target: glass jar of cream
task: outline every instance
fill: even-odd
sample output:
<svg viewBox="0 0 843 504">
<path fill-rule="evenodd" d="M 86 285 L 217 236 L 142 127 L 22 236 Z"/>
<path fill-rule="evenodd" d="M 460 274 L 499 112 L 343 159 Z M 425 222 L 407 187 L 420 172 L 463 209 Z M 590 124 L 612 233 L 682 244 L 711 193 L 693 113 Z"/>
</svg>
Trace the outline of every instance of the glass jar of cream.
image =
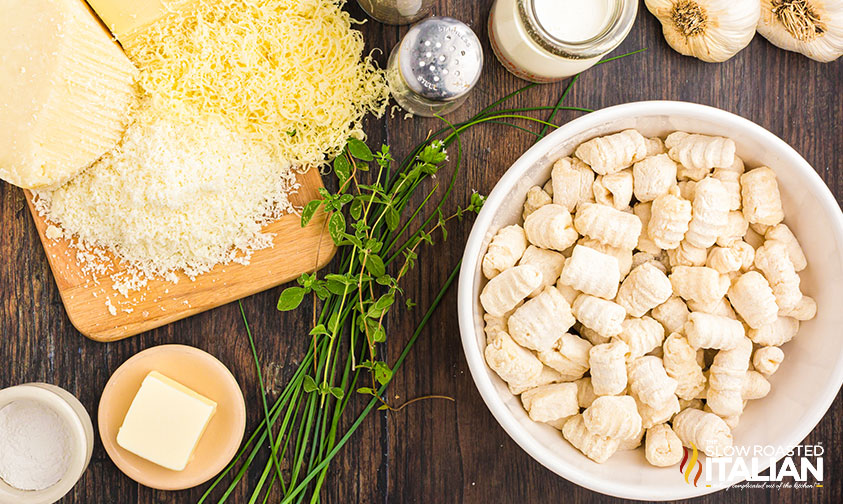
<svg viewBox="0 0 843 504">
<path fill-rule="evenodd" d="M 634 24 L 638 6 L 637 0 L 496 0 L 489 15 L 489 30 L 491 45 L 499 61 L 512 73 L 520 78 L 539 83 L 546 83 L 562 80 L 587 69 L 599 61 L 601 57 L 615 49 L 625 38 Z"/>
</svg>

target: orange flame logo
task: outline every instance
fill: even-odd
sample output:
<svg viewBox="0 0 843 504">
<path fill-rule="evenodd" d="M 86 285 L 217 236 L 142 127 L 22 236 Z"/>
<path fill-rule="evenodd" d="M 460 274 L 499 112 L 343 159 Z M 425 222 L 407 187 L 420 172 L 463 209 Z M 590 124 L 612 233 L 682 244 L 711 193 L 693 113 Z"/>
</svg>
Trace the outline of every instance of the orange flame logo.
<svg viewBox="0 0 843 504">
<path fill-rule="evenodd" d="M 702 463 L 698 461 L 698 448 L 691 442 L 692 450 L 689 461 L 689 452 L 687 448 L 683 447 L 684 454 L 680 466 L 680 473 L 684 474 L 685 483 L 691 484 L 689 480 L 695 466 L 698 466 L 697 473 L 693 480 L 693 485 L 696 487 L 701 476 L 702 470 Z"/>
</svg>

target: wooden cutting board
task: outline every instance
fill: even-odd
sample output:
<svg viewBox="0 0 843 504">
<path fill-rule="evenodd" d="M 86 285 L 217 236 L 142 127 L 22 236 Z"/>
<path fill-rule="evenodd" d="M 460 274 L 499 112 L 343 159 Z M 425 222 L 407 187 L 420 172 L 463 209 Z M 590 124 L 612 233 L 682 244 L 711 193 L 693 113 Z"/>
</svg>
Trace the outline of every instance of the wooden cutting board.
<svg viewBox="0 0 843 504">
<path fill-rule="evenodd" d="M 337 251 L 324 226 L 327 216 L 320 210 L 305 228 L 301 228 L 299 215 L 288 215 L 264 227 L 264 232 L 275 233 L 274 247 L 257 251 L 253 255 L 249 265 L 236 264 L 218 265 L 211 271 L 198 277 L 193 281 L 181 273 L 177 284 L 160 280 L 150 280 L 146 287 L 125 297 L 112 288 L 113 283 L 108 276 L 97 278 L 83 272 L 76 260 L 76 250 L 71 248 L 67 240 L 50 240 L 45 235 L 47 224 L 33 208 L 32 194 L 26 190 L 27 200 L 69 319 L 82 334 L 96 341 L 107 342 L 126 338 L 276 286 L 296 278 L 305 272 L 314 271 L 326 265 Z M 299 207 L 318 196 L 317 189 L 323 186 L 319 170 L 312 169 L 297 178 L 301 186 L 297 194 L 291 196 L 292 203 Z M 113 316 L 109 309 L 109 301 L 115 312 Z M 123 271 L 118 266 L 114 272 Z"/>
</svg>

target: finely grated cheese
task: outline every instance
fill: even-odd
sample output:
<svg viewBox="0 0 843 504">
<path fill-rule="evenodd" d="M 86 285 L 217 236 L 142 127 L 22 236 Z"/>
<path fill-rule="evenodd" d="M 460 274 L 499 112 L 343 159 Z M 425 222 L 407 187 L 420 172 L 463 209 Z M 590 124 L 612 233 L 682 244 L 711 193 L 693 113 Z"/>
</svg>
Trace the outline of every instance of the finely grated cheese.
<svg viewBox="0 0 843 504">
<path fill-rule="evenodd" d="M 123 296 L 146 286 L 152 277 L 178 282 L 178 270 L 193 278 L 222 263 L 247 263 L 253 251 L 272 246 L 272 235 L 260 232 L 262 226 L 294 210 L 287 196 L 296 190 L 295 174 L 322 163 L 340 153 L 349 136 L 363 138 L 361 122 L 365 113 L 383 114 L 388 93 L 382 72 L 365 56 L 361 33 L 351 29 L 352 19 L 340 9 L 344 3 L 325 0 L 200 1 L 193 13 L 173 13 L 136 38 L 125 48 L 139 68 L 143 96 L 120 145 L 81 174 L 56 190 L 36 192 L 36 209 L 49 220 L 48 239 L 69 238 L 84 273 L 92 275 L 94 284 L 107 277 Z M 115 313 L 109 298 L 106 308 Z"/>
</svg>

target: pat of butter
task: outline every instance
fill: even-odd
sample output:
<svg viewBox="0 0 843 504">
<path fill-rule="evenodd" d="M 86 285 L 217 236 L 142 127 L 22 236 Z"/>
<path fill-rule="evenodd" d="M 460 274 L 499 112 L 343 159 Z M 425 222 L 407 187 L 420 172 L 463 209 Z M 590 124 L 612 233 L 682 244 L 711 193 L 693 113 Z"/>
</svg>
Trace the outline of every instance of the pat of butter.
<svg viewBox="0 0 843 504">
<path fill-rule="evenodd" d="M 118 445 L 143 458 L 171 470 L 180 471 L 185 468 L 217 407 L 216 403 L 156 371 L 152 371 L 145 378 L 128 411 L 117 436 Z"/>
</svg>

